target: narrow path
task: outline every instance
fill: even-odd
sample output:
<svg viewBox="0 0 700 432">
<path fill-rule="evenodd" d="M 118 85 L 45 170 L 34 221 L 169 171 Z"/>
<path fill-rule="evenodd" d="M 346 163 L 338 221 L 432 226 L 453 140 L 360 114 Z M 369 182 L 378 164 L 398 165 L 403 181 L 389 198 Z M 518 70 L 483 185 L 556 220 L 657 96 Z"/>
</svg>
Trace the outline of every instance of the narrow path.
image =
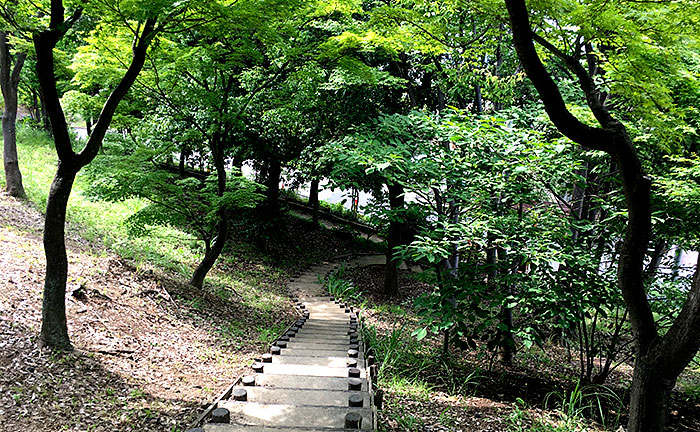
<svg viewBox="0 0 700 432">
<path fill-rule="evenodd" d="M 342 263 L 324 263 L 314 266 L 289 282 L 288 287 L 302 313 L 301 318 L 252 366 L 253 374 L 244 377 L 217 406 L 212 412 L 203 428 L 192 429 L 188 432 L 279 431 L 283 432 L 311 431 L 374 430 L 376 417 L 373 407 L 372 388 L 356 314 L 350 308 L 327 296 L 320 281 Z M 366 256 L 344 261 L 348 266 L 363 266 L 384 263 L 384 256 Z"/>
</svg>

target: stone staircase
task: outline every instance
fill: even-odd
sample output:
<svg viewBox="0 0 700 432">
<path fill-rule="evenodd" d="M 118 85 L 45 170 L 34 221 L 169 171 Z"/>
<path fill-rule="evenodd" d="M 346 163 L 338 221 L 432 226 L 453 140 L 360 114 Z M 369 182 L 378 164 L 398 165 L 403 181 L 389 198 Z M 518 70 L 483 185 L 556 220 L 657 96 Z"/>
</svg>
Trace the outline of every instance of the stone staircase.
<svg viewBox="0 0 700 432">
<path fill-rule="evenodd" d="M 318 281 L 338 267 L 338 263 L 326 263 L 313 267 L 290 281 L 288 287 L 302 315 L 270 348 L 270 352 L 264 354 L 251 366 L 253 373 L 242 378 L 222 396 L 202 420 L 205 424 L 188 432 L 278 431 L 282 432 L 319 431 L 374 430 L 376 419 L 369 365 L 366 360 L 357 316 L 351 308 L 324 294 L 322 284 Z M 361 257 L 346 262 L 347 265 L 364 265 L 380 263 L 383 257 Z"/>
</svg>

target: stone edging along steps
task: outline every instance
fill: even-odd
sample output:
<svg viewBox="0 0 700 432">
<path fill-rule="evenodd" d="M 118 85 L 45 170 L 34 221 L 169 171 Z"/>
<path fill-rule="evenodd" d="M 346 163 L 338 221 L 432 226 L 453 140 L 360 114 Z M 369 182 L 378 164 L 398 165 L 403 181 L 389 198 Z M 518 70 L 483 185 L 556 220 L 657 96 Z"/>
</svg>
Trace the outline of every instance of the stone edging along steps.
<svg viewBox="0 0 700 432">
<path fill-rule="evenodd" d="M 314 266 L 290 280 L 288 288 L 300 312 L 300 317 L 270 348 L 269 352 L 261 355 L 251 367 L 252 373 L 239 379 L 223 393 L 199 419 L 197 425 L 202 425 L 187 432 L 278 431 L 282 432 L 376 430 L 375 390 L 372 381 L 376 367 L 372 367 L 373 357 L 366 357 L 361 334 L 361 317 L 350 307 L 328 296 L 320 281 L 342 264 L 349 266 L 361 266 L 384 263 L 384 256 L 362 256 L 338 262 L 327 262 Z"/>
</svg>

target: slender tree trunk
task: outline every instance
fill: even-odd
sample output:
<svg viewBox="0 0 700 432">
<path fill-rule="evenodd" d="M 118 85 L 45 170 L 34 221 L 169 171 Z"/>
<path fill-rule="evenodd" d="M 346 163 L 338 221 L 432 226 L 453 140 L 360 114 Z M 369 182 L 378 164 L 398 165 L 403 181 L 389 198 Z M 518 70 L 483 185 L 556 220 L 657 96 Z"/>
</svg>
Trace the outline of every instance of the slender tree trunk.
<svg viewBox="0 0 700 432">
<path fill-rule="evenodd" d="M 682 261 L 683 251 L 680 247 L 675 247 L 674 254 L 674 259 L 672 267 L 672 275 L 671 273 L 672 280 L 676 280 L 678 279 Z"/>
<path fill-rule="evenodd" d="M 43 241 L 47 262 L 46 275 L 43 294 L 41 336 L 41 345 L 61 350 L 70 350 L 71 346 L 68 335 L 65 307 L 65 299 L 68 268 L 68 262 L 65 241 L 65 230 L 66 210 L 75 177 L 78 169 L 69 163 L 59 161 L 59 165 L 51 187 L 47 203 L 45 219 Z"/>
<path fill-rule="evenodd" d="M 85 121 L 86 123 L 86 135 L 89 137 L 92 133 L 92 118 L 88 116 Z"/>
<path fill-rule="evenodd" d="M 2 91 L 5 106 L 2 120 L 3 140 L 4 144 L 3 154 L 6 188 L 7 192 L 13 197 L 24 198 L 26 194 L 23 186 L 21 172 L 19 166 L 16 143 L 16 121 L 18 106 L 18 93 L 19 76 L 26 57 L 24 53 L 16 55 L 14 67 L 11 68 L 12 60 L 7 36 L 4 32 L 0 32 L 0 87 Z"/>
<path fill-rule="evenodd" d="M 499 329 L 499 343 L 498 360 L 503 364 L 511 366 L 515 348 L 515 344 L 512 331 L 513 327 L 513 310 L 505 305 L 501 305 L 500 318 L 500 323 L 505 328 Z M 498 255 L 497 262 L 507 262 L 507 253 L 505 249 L 497 248 Z M 513 293 L 513 287 L 507 284 L 500 289 L 504 290 L 506 295 L 509 296 Z"/>
<path fill-rule="evenodd" d="M 387 239 L 387 243 L 386 262 L 384 280 L 384 294 L 395 297 L 398 293 L 398 271 L 399 261 L 394 256 L 395 248 L 400 246 L 404 224 L 402 217 L 395 214 L 404 207 L 404 191 L 402 186 L 397 184 L 388 184 L 390 207 L 392 211 L 392 219 L 389 224 L 389 231 Z"/>
<path fill-rule="evenodd" d="M 313 222 L 314 226 L 318 224 L 319 218 L 319 199 L 318 195 L 319 191 L 319 179 L 313 179 L 310 186 L 309 201 L 309 205 L 313 208 L 312 212 Z"/>
<path fill-rule="evenodd" d="M 481 86 L 478 84 L 475 85 L 474 108 L 474 112 L 477 113 L 483 113 L 484 110 L 483 105 L 483 99 L 482 95 Z"/>
<path fill-rule="evenodd" d="M 31 97 L 32 101 L 32 105 L 29 109 L 32 120 L 36 122 L 37 124 L 40 123 L 41 117 L 37 91 L 34 88 L 30 88 Z"/>
<path fill-rule="evenodd" d="M 667 243 L 665 239 L 657 239 L 654 243 L 654 247 L 650 257 L 651 259 L 644 272 L 644 277 L 647 279 L 653 278 L 657 272 L 661 264 L 662 260 L 668 251 Z"/>
<path fill-rule="evenodd" d="M 147 49 L 155 33 L 156 19 L 147 19 L 132 47 L 132 61 L 126 72 L 105 103 L 92 135 L 79 153 L 75 153 L 72 147 L 67 123 L 61 105 L 55 77 L 53 50 L 57 43 L 80 17 L 83 9 L 77 8 L 71 17 L 66 19 L 63 3 L 59 0 L 52 0 L 50 21 L 47 29 L 33 34 L 33 39 L 37 62 L 36 66 L 37 76 L 41 90 L 44 112 L 48 116 L 58 158 L 58 168 L 48 196 L 44 230 L 44 245 L 47 264 L 43 297 L 42 314 L 41 345 L 55 349 L 66 350 L 71 348 L 67 330 L 65 308 L 65 299 L 68 264 L 65 243 L 65 223 L 67 204 L 75 177 L 79 170 L 91 162 L 98 153 L 105 135 L 118 105 L 132 85 L 144 65 Z"/>
<path fill-rule="evenodd" d="M 224 208 L 220 208 L 217 213 L 219 218 L 217 231 L 217 236 L 211 248 L 206 253 L 204 258 L 195 270 L 190 280 L 190 284 L 198 288 L 202 288 L 205 277 L 214 265 L 224 248 L 228 234 L 228 211 Z M 217 175 L 217 192 L 219 197 L 223 196 L 226 188 L 226 175 L 223 151 L 221 148 L 221 143 L 215 143 L 212 147 Z"/>
<path fill-rule="evenodd" d="M 190 156 L 191 152 L 186 148 L 182 148 L 179 156 L 178 171 L 179 176 L 183 178 L 186 176 L 187 164 L 187 158 Z"/>
<path fill-rule="evenodd" d="M 280 161 L 276 159 L 272 159 L 269 163 L 264 183 L 266 187 L 265 195 L 266 197 L 265 202 L 265 206 L 269 216 L 273 216 L 279 214 L 279 185 L 281 177 L 281 165 Z"/>
<path fill-rule="evenodd" d="M 506 328 L 500 331 L 500 345 L 498 355 L 498 361 L 505 365 L 510 365 L 512 364 L 515 348 L 515 344 L 512 332 L 513 324 L 513 312 L 512 308 L 502 306 L 501 311 L 501 317 L 500 321 Z M 508 292 L 510 292 L 511 288 L 507 287 Z"/>
<path fill-rule="evenodd" d="M 494 74 L 497 78 L 502 76 L 501 70 L 503 62 L 502 45 L 502 35 L 505 34 L 504 24 L 500 23 L 498 30 L 497 45 L 495 55 L 495 65 Z M 503 107 L 503 103 L 497 100 L 494 104 L 494 111 L 500 111 Z"/>
<path fill-rule="evenodd" d="M 12 197 L 25 198 L 26 194 L 23 185 L 21 172 L 19 166 L 16 142 L 16 117 L 17 109 L 16 98 L 12 107 L 8 97 L 5 97 L 5 108 L 2 120 L 3 136 L 3 156 L 6 186 L 6 190 Z"/>
<path fill-rule="evenodd" d="M 196 288 L 202 288 L 204 280 L 223 250 L 227 238 L 228 230 L 228 218 L 227 211 L 225 209 L 218 211 L 219 222 L 217 232 L 217 236 L 210 250 L 206 253 L 204 258 L 197 267 L 193 273 L 189 283 Z"/>
</svg>

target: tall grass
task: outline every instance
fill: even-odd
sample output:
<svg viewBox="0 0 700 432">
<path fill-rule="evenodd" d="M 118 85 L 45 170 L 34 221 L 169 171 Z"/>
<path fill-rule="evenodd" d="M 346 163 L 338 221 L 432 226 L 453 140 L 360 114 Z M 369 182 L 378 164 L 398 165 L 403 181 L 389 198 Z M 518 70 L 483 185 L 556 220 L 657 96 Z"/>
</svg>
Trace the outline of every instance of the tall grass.
<svg viewBox="0 0 700 432">
<path fill-rule="evenodd" d="M 552 392 L 545 397 L 544 404 L 546 408 L 553 404 L 561 416 L 563 426 L 572 428 L 587 418 L 595 418 L 606 428 L 614 430 L 619 426 L 621 412 L 624 406 L 623 400 L 613 391 L 604 386 L 596 385 L 581 386 L 578 382 L 572 391 Z"/>
<path fill-rule="evenodd" d="M 351 282 L 343 278 L 346 269 L 344 264 L 339 268 L 328 276 L 323 283 L 326 289 L 330 295 L 336 298 L 358 304 L 362 303 L 363 299 L 363 295 L 362 290 Z"/>
</svg>

